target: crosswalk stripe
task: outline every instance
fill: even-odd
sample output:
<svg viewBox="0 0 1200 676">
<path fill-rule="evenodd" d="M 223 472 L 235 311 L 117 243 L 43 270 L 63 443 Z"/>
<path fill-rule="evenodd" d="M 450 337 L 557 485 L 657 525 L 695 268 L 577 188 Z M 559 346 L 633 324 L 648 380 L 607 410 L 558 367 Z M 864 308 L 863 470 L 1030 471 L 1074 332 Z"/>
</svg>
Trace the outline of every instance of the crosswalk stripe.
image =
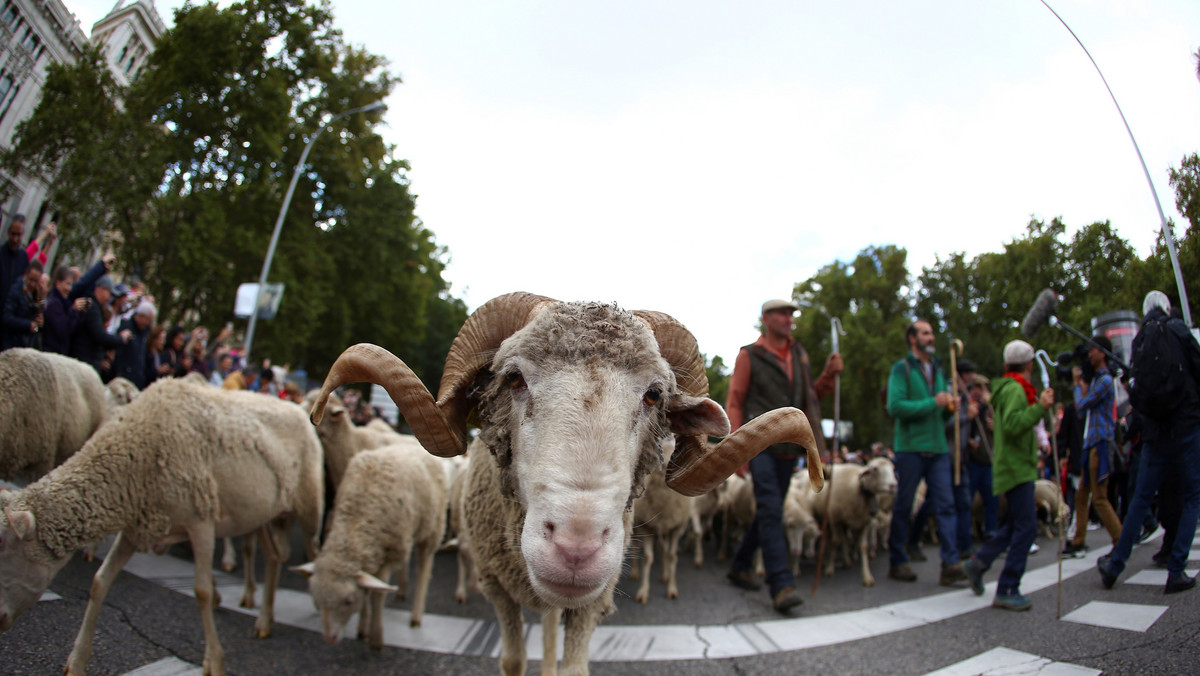
<svg viewBox="0 0 1200 676">
<path fill-rule="evenodd" d="M 1125 581 L 1128 584 L 1148 585 L 1159 586 L 1165 586 L 1168 576 L 1168 571 L 1161 569 L 1145 569 L 1133 575 Z M 1196 575 L 1198 571 L 1192 570 L 1186 572 L 1190 575 Z"/>
<path fill-rule="evenodd" d="M 197 676 L 202 674 L 202 668 L 170 656 L 158 661 L 126 673 L 122 676 Z"/>
<path fill-rule="evenodd" d="M 1141 632 L 1145 632 L 1168 610 L 1168 606 L 1134 604 L 1093 601 L 1088 603 L 1063 617 L 1062 620 L 1081 624 Z"/>
<path fill-rule="evenodd" d="M 971 658 L 930 673 L 925 676 L 1021 676 L 1027 675 L 1048 676 L 1099 676 L 1102 671 L 1067 663 L 1057 662 L 1035 655 L 1002 647 L 998 647 Z"/>
</svg>

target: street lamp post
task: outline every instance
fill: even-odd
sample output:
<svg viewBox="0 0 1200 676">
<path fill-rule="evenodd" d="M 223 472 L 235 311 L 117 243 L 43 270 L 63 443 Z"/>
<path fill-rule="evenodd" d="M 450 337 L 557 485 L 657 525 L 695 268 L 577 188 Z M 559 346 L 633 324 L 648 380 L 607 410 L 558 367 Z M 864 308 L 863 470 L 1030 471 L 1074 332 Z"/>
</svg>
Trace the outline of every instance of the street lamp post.
<svg viewBox="0 0 1200 676">
<path fill-rule="evenodd" d="M 338 120 L 353 114 L 372 111 L 386 108 L 386 104 L 381 101 L 348 110 L 334 116 L 320 126 L 305 146 L 295 168 L 280 209 L 260 275 L 255 301 L 248 325 L 243 358 L 248 365 L 256 328 L 259 309 L 263 296 L 269 272 L 283 223 L 301 173 L 311 149 L 316 141 L 324 130 Z"/>
</svg>

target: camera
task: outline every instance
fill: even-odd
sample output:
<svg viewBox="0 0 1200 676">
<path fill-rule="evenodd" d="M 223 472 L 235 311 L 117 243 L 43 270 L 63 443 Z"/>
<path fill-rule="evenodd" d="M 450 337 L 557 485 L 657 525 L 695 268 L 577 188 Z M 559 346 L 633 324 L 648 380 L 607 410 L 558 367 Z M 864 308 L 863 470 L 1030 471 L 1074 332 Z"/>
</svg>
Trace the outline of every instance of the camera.
<svg viewBox="0 0 1200 676">
<path fill-rule="evenodd" d="M 1072 352 L 1061 352 L 1056 358 L 1057 365 L 1056 370 L 1059 380 L 1070 384 L 1073 380 L 1072 370 L 1073 366 L 1081 366 L 1083 379 L 1088 382 L 1094 377 L 1095 371 L 1088 356 L 1089 346 L 1084 343 L 1078 343 Z"/>
</svg>

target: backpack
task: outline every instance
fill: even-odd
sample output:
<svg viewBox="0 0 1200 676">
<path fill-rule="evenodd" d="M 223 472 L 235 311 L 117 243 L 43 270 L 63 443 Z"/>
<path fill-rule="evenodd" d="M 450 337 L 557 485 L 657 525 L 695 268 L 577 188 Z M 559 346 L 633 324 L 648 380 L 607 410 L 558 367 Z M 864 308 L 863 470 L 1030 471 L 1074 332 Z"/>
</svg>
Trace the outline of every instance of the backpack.
<svg viewBox="0 0 1200 676">
<path fill-rule="evenodd" d="M 1130 398 L 1134 408 L 1153 421 L 1163 423 L 1170 421 L 1186 396 L 1186 363 L 1183 348 L 1177 336 L 1171 335 L 1167 316 L 1147 320 L 1133 341 L 1131 366 L 1133 379 Z"/>
</svg>

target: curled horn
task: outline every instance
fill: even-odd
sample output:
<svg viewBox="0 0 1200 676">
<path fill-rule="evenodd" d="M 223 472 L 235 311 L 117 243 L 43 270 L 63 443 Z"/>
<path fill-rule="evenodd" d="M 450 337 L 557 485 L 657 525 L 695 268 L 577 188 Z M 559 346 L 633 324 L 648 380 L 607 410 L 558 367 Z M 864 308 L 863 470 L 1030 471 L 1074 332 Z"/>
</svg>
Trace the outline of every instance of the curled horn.
<svg viewBox="0 0 1200 676">
<path fill-rule="evenodd" d="M 454 340 L 447 356 L 439 389 L 437 404 L 441 409 L 453 411 L 453 418 L 464 421 L 465 435 L 465 421 L 473 405 L 469 397 L 478 373 L 490 365 L 497 349 L 503 341 L 526 325 L 546 307 L 557 302 L 550 298 L 523 292 L 516 292 L 497 297 L 487 302 L 470 315 Z"/>
<path fill-rule="evenodd" d="M 797 443 L 806 449 L 810 482 L 818 493 L 824 486 L 823 469 L 813 433 L 806 415 L 798 409 L 787 407 L 770 411 L 748 422 L 715 446 L 708 447 L 705 439 L 698 437 L 684 437 L 679 441 L 666 469 L 667 485 L 677 492 L 690 496 L 701 495 L 717 487 L 731 474 L 768 446 L 782 442 Z"/>
<path fill-rule="evenodd" d="M 731 474 L 768 446 L 782 442 L 792 442 L 802 445 L 807 453 L 809 477 L 815 489 L 819 492 L 825 483 L 817 444 L 806 415 L 794 407 L 774 410 L 751 421 L 713 447 L 709 447 L 705 436 L 680 436 L 666 469 L 667 483 L 673 490 L 688 496 L 698 496 L 715 488 Z M 647 323 L 655 334 L 662 355 L 674 369 L 681 391 L 692 396 L 707 396 L 708 383 L 705 365 L 694 336 L 678 321 L 663 313 L 639 311 L 633 313 Z"/>
<path fill-rule="evenodd" d="M 432 454 L 443 457 L 450 457 L 464 453 L 466 445 L 465 421 L 450 420 L 435 403 L 431 394 L 406 364 L 392 353 L 376 345 L 361 343 L 347 348 L 331 367 L 310 413 L 310 420 L 316 425 L 321 421 L 328 398 L 334 389 L 346 383 L 367 382 L 381 385 L 386 389 L 423 447 Z"/>
</svg>

